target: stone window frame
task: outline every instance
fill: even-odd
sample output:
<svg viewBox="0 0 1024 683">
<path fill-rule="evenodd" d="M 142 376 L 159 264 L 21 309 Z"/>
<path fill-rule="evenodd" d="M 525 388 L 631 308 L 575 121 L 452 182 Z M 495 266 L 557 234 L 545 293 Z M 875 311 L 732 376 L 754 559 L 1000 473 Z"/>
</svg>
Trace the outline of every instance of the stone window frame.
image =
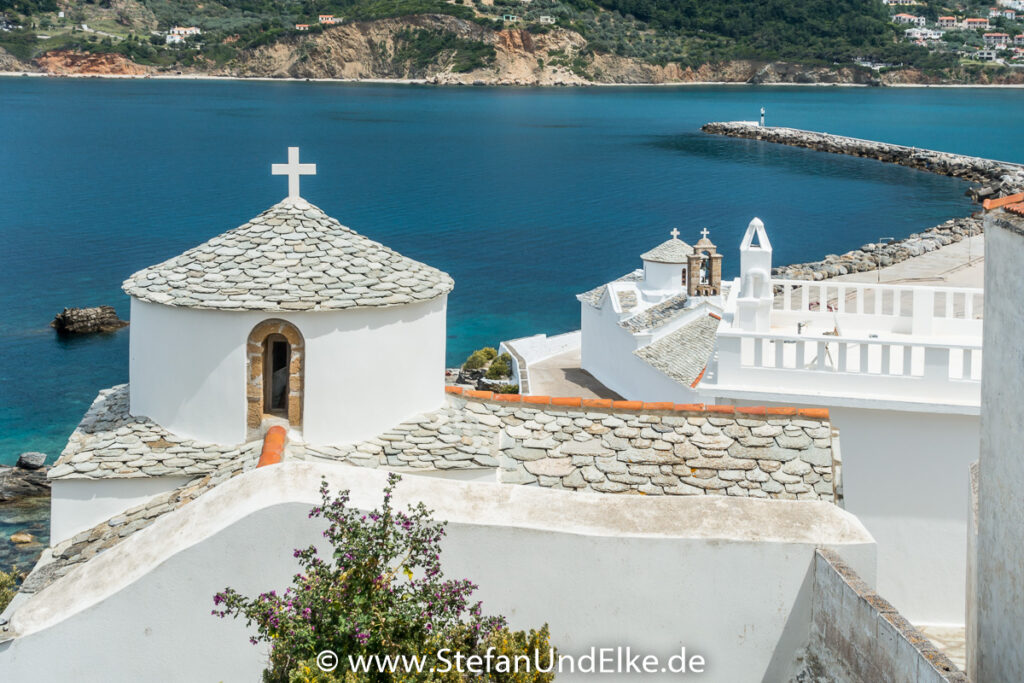
<svg viewBox="0 0 1024 683">
<path fill-rule="evenodd" d="M 247 426 L 250 436 L 258 436 L 265 417 L 264 408 L 265 393 L 264 386 L 264 362 L 267 339 L 272 335 L 282 335 L 290 346 L 287 416 L 289 426 L 301 429 L 304 388 L 304 339 L 300 331 L 293 323 L 280 319 L 268 319 L 257 324 L 249 334 L 246 348 L 247 370 L 246 374 Z"/>
</svg>

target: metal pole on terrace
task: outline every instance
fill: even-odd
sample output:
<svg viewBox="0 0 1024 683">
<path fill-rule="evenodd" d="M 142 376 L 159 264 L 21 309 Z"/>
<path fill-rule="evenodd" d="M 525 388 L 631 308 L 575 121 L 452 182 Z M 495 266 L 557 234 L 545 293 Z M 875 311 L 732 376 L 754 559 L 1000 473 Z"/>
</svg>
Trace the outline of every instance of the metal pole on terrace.
<svg viewBox="0 0 1024 683">
<path fill-rule="evenodd" d="M 881 255 L 881 247 L 886 243 L 890 243 L 894 241 L 894 237 L 881 237 L 878 242 L 879 246 L 876 252 L 876 263 L 877 283 L 881 284 L 880 283 Z"/>
</svg>

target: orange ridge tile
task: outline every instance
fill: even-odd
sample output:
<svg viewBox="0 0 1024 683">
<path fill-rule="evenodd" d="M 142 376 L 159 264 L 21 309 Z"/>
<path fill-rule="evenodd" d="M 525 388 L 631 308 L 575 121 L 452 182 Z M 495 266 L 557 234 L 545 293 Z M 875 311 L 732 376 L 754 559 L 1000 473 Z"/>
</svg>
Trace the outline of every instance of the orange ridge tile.
<svg viewBox="0 0 1024 683">
<path fill-rule="evenodd" d="M 822 419 L 829 419 L 829 410 L 825 408 L 814 408 L 810 409 L 800 409 L 797 413 L 801 416 Z"/>
<path fill-rule="evenodd" d="M 766 407 L 766 415 L 792 416 L 797 414 L 797 409 L 790 407 Z"/>
<path fill-rule="evenodd" d="M 734 406 L 728 405 L 705 405 L 705 411 L 711 413 L 733 414 L 735 409 L 734 410 Z"/>
<path fill-rule="evenodd" d="M 551 400 L 551 405 L 574 407 L 579 407 L 582 403 L 582 397 L 553 397 Z"/>
<path fill-rule="evenodd" d="M 275 425 L 269 429 L 265 437 L 257 468 L 280 463 L 282 459 L 287 433 L 284 427 L 279 425 Z"/>
<path fill-rule="evenodd" d="M 643 402 L 639 401 L 613 401 L 613 408 L 617 409 L 630 410 L 641 410 L 643 406 Z"/>
<path fill-rule="evenodd" d="M 673 410 L 674 406 L 673 402 L 646 402 L 642 405 L 644 410 Z"/>
<path fill-rule="evenodd" d="M 539 396 L 529 395 L 523 397 L 522 403 L 537 404 L 548 405 L 551 400 L 549 396 Z"/>
<path fill-rule="evenodd" d="M 613 403 L 612 399 L 582 399 L 582 407 L 599 408 L 611 408 Z"/>
<path fill-rule="evenodd" d="M 705 404 L 674 404 L 674 410 L 678 412 L 704 412 Z"/>
<path fill-rule="evenodd" d="M 763 405 L 758 407 L 736 407 L 736 413 L 742 414 L 762 416 L 766 414 L 767 410 Z"/>
<path fill-rule="evenodd" d="M 458 386 L 449 385 L 445 387 L 445 393 L 456 394 L 463 394 L 463 388 Z"/>
<path fill-rule="evenodd" d="M 490 399 L 494 397 L 494 393 L 490 391 L 472 390 L 462 392 L 465 396 L 473 398 L 486 399 Z"/>
<path fill-rule="evenodd" d="M 521 402 L 523 397 L 519 394 L 512 394 L 496 393 L 493 397 L 493 401 L 516 403 Z"/>
</svg>

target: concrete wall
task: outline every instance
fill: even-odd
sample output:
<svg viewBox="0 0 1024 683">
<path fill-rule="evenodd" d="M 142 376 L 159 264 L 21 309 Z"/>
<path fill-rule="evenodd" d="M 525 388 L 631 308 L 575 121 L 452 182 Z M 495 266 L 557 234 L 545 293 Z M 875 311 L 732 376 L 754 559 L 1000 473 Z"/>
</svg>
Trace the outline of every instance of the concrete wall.
<svg viewBox="0 0 1024 683">
<path fill-rule="evenodd" d="M 609 389 L 626 398 L 654 402 L 669 401 L 681 403 L 692 403 L 698 400 L 697 393 L 656 370 L 632 353 L 638 348 L 638 339 L 626 330 L 618 326 L 619 317 L 609 304 L 600 310 L 582 302 L 581 307 L 581 329 L 582 333 L 581 368 L 590 373 Z M 681 325 L 677 323 L 672 325 L 665 325 L 650 341 L 670 333 Z M 707 315 L 706 311 L 701 310 L 700 315 Z"/>
<path fill-rule="evenodd" d="M 148 477 L 99 480 L 93 479 L 61 479 L 52 481 L 50 533 L 51 546 L 109 519 L 119 513 L 146 502 L 156 495 L 174 489 L 188 481 L 191 477 Z"/>
<path fill-rule="evenodd" d="M 486 612 L 506 614 L 515 629 L 550 623 L 553 641 L 563 653 L 584 654 L 591 647 L 625 646 L 666 659 L 685 645 L 689 654 L 702 654 L 708 663 L 703 682 L 787 681 L 794 671 L 794 651 L 806 642 L 811 608 L 811 566 L 816 545 L 839 548 L 846 560 L 870 577 L 875 559 L 871 538 L 855 518 L 827 503 L 739 499 L 588 496 L 533 488 L 457 482 L 408 476 L 395 493 L 398 506 L 421 500 L 449 522 L 444 558 L 447 575 L 474 579 Z M 353 505 L 365 509 L 378 505 L 385 473 L 346 466 L 291 462 L 264 468 L 234 478 L 136 534 L 40 592 L 15 612 L 10 624 L 18 638 L 0 646 L 0 680 L 150 680 L 156 671 L 169 681 L 256 681 L 266 653 L 248 644 L 244 624 L 210 617 L 212 595 L 228 585 L 248 594 L 285 587 L 296 568 L 290 549 L 319 541 L 322 522 L 307 519 L 322 474 L 334 489 L 351 488 Z"/>
<path fill-rule="evenodd" d="M 889 604 L 876 593 L 835 553 L 825 550 L 815 554 L 812 599 L 812 617 L 807 659 L 809 674 L 827 676 L 826 680 L 840 683 L 968 683 L 963 673 Z"/>
<path fill-rule="evenodd" d="M 242 443 L 246 436 L 246 343 L 253 326 L 269 318 L 281 318 L 297 326 L 306 341 L 303 437 L 311 443 L 347 443 L 373 437 L 414 414 L 436 408 L 442 403 L 446 326 L 446 296 L 421 304 L 349 311 L 282 313 L 215 311 L 178 308 L 132 300 L 130 353 L 131 409 L 134 415 L 145 415 L 180 436 L 221 444 Z"/>
<path fill-rule="evenodd" d="M 977 650 L 967 658 L 973 659 L 978 681 L 985 683 L 1006 683 L 1024 680 L 1024 647 L 1020 644 L 1024 629 L 1024 506 L 1024 459 L 1021 452 L 1024 441 L 1024 422 L 1021 418 L 1021 388 L 1024 384 L 1024 316 L 1021 312 L 1020 297 L 1024 289 L 1024 219 L 990 213 L 985 222 L 986 247 L 985 288 L 987 295 L 984 327 L 985 355 L 982 383 L 982 418 L 979 483 L 977 555 Z"/>
<path fill-rule="evenodd" d="M 968 487 L 968 467 L 976 451 L 979 435 L 979 417 L 967 415 L 953 415 L 829 406 L 827 400 L 815 406 L 829 408 L 831 423 L 839 429 L 842 442 L 842 483 L 845 509 L 858 517 L 878 543 L 878 590 L 915 624 L 963 625 L 964 621 Z M 748 401 L 730 401 L 738 405 L 750 405 Z"/>
</svg>

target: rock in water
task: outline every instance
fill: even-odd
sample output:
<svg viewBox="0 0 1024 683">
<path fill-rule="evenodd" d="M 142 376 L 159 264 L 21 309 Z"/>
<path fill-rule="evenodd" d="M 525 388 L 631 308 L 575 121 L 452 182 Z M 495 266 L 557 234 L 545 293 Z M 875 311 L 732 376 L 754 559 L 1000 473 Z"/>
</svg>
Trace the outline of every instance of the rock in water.
<svg viewBox="0 0 1024 683">
<path fill-rule="evenodd" d="M 35 542 L 35 537 L 31 534 L 25 531 L 21 531 L 15 533 L 10 536 L 10 541 L 15 544 L 25 544 Z"/>
<path fill-rule="evenodd" d="M 113 307 L 105 305 L 96 307 L 84 308 L 66 308 L 61 312 L 57 314 L 51 325 L 61 334 L 87 334 L 103 332 L 111 332 L 128 325 L 128 322 L 119 319 Z"/>
<path fill-rule="evenodd" d="M 43 467 L 47 456 L 45 453 L 37 452 L 25 452 L 20 455 L 16 465 L 17 468 L 28 470 L 37 470 Z"/>
<path fill-rule="evenodd" d="M 16 467 L 8 467 L 0 466 L 0 503 L 24 498 L 50 495 L 50 483 L 47 478 L 48 468 L 44 467 L 33 470 L 29 470 Z"/>
</svg>

